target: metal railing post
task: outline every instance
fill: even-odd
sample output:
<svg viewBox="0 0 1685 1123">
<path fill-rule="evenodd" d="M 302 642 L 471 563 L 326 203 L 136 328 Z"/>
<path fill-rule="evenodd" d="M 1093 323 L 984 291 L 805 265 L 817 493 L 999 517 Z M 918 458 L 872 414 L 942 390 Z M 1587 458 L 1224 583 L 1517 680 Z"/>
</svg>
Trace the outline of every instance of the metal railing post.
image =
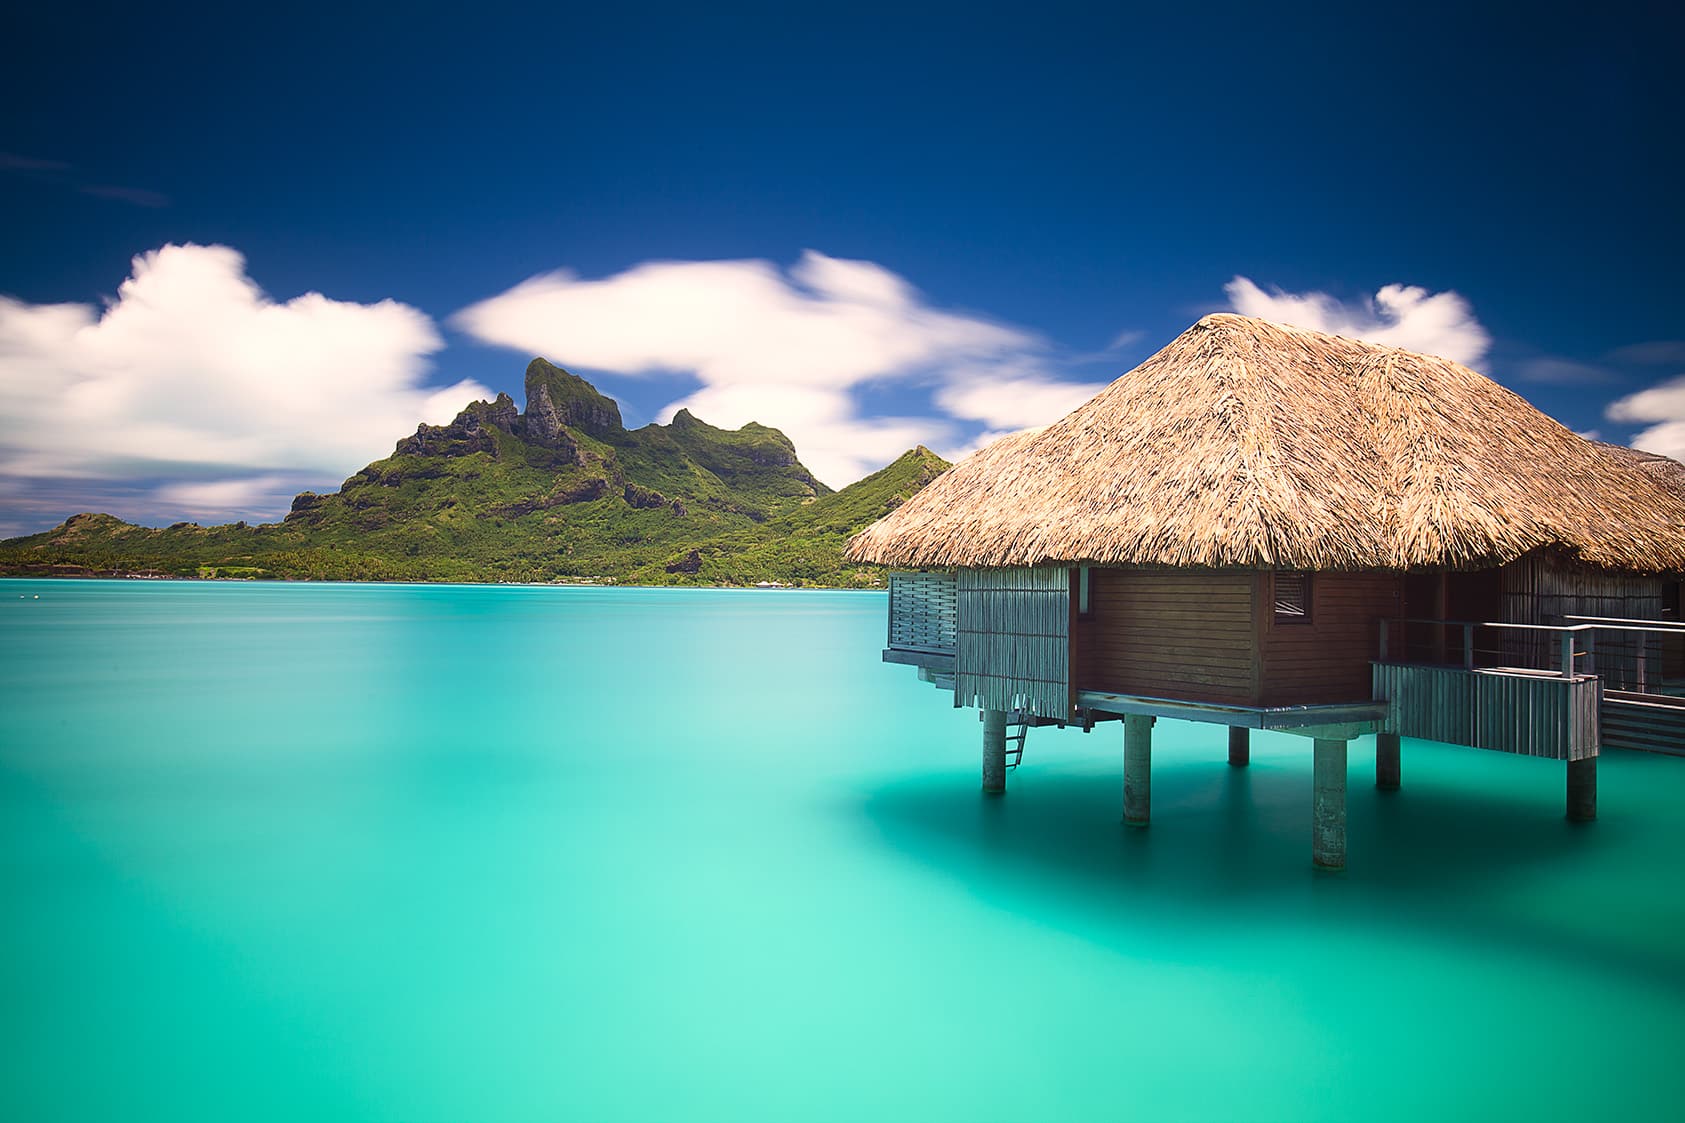
<svg viewBox="0 0 1685 1123">
<path fill-rule="evenodd" d="M 1463 661 L 1465 670 L 1472 670 L 1474 666 L 1474 647 L 1473 642 L 1474 624 L 1463 624 Z"/>
<path fill-rule="evenodd" d="M 1563 631 L 1561 638 L 1561 664 L 1560 675 L 1565 678 L 1572 677 L 1574 656 L 1574 633 L 1570 631 Z"/>
</svg>

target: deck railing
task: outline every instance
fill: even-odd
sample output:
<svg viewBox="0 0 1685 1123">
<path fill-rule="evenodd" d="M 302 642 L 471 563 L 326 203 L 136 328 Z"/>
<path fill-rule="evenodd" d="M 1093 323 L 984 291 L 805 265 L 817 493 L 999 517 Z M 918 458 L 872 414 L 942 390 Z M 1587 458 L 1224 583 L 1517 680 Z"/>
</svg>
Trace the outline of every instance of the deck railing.
<svg viewBox="0 0 1685 1123">
<path fill-rule="evenodd" d="M 1595 625 L 1533 625 L 1423 618 L 1394 618 L 1381 620 L 1378 657 L 1373 668 L 1374 696 L 1390 703 L 1381 729 L 1388 733 L 1560 760 L 1577 760 L 1596 755 L 1600 739 L 1598 716 L 1602 684 L 1589 670 L 1595 655 Z M 1423 654 L 1419 637 L 1425 635 L 1428 658 L 1411 658 Z M 1480 646 L 1476 638 L 1484 636 L 1497 646 Z M 1511 637 L 1526 637 L 1529 642 L 1512 642 Z"/>
<path fill-rule="evenodd" d="M 1554 625 L 1400 617 L 1380 620 L 1378 657 L 1381 662 L 1460 667 L 1465 670 L 1486 668 L 1565 677 L 1599 675 L 1613 688 L 1644 690 L 1659 674 L 1659 648 L 1648 640 L 1653 635 L 1685 636 L 1685 624 L 1662 621 L 1566 615 L 1567 623 Z"/>
<path fill-rule="evenodd" d="M 1390 703 L 1383 731 L 1522 754 L 1576 760 L 1597 754 L 1607 722 L 1614 745 L 1679 753 L 1685 725 L 1685 709 L 1643 692 L 1660 686 L 1657 635 L 1685 637 L 1685 625 L 1669 621 L 1570 615 L 1562 624 L 1543 625 L 1395 617 L 1381 621 L 1378 656 L 1373 671 L 1375 697 Z"/>
<path fill-rule="evenodd" d="M 1606 668 L 1602 674 L 1609 686 L 1644 693 L 1658 686 L 1665 662 L 1659 642 L 1653 649 L 1648 637 L 1685 639 L 1685 622 L 1577 615 L 1565 615 L 1564 619 L 1599 631 L 1616 633 L 1623 641 L 1623 651 L 1619 671 L 1628 673 L 1609 673 L 1617 668 Z M 1638 657 L 1629 661 L 1625 657 L 1632 645 L 1638 647 Z"/>
</svg>

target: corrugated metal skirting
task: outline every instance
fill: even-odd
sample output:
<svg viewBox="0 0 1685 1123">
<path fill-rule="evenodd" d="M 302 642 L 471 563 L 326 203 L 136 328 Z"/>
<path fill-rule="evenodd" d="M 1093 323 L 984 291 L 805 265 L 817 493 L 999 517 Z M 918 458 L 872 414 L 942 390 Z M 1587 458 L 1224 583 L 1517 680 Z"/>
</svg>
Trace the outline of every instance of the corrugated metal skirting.
<svg viewBox="0 0 1685 1123">
<path fill-rule="evenodd" d="M 1389 701 L 1388 713 L 1381 731 L 1453 744 L 1471 744 L 1473 723 L 1473 676 L 1467 672 L 1400 664 L 1374 663 L 1373 668 L 1373 694 L 1376 699 Z"/>
<path fill-rule="evenodd" d="M 1487 671 L 1474 671 L 1474 747 L 1568 761 L 1596 756 L 1599 749 L 1599 708 L 1603 683 L 1595 677 L 1557 678 L 1509 675 Z"/>
<path fill-rule="evenodd" d="M 1596 677 L 1559 678 L 1399 664 L 1375 663 L 1374 668 L 1374 696 L 1391 702 L 1381 729 L 1400 735 L 1557 760 L 1580 760 L 1597 755 L 1600 741 L 1599 712 L 1603 684 Z"/>
<path fill-rule="evenodd" d="M 1070 580 L 1067 568 L 1044 567 L 977 570 L 962 569 L 958 572 L 956 614 L 956 704 L 1011 711 L 1019 710 L 1063 721 L 1070 717 L 1069 654 Z"/>
</svg>

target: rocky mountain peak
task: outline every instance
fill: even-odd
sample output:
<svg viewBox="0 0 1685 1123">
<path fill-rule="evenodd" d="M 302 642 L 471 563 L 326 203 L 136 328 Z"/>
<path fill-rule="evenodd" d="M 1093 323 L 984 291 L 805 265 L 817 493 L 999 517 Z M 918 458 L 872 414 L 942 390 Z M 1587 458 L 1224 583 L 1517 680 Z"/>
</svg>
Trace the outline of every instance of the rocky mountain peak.
<svg viewBox="0 0 1685 1123">
<path fill-rule="evenodd" d="M 523 418 L 529 430 L 528 439 L 544 443 L 542 438 L 549 435 L 552 439 L 558 425 L 565 425 L 595 437 L 605 437 L 624 431 L 617 402 L 597 391 L 589 382 L 541 358 L 534 358 L 528 365 L 525 376 L 526 409 Z"/>
</svg>

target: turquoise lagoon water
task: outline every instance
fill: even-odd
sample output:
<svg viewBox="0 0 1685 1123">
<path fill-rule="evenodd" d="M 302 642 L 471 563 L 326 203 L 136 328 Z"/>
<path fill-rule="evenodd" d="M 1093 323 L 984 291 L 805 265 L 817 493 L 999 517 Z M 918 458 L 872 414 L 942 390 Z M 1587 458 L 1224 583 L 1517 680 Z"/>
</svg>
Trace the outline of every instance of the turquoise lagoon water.
<svg viewBox="0 0 1685 1123">
<path fill-rule="evenodd" d="M 8 1120 L 425 1120 L 1680 1119 L 1685 1097 L 1685 760 L 1613 753 L 1602 760 L 1600 822 L 1565 823 L 1560 764 L 1406 742 L 1403 792 L 1375 793 L 1370 741 L 1353 744 L 1349 872 L 1322 876 L 1309 868 L 1309 743 L 1256 736 L 1250 769 L 1229 769 L 1222 730 L 1168 721 L 1157 727 L 1151 830 L 1120 826 L 1120 730 L 1035 732 L 1004 800 L 977 793 L 978 722 L 903 669 L 878 663 L 885 602 L 879 595 L 590 589 L 4 581 L 0 598 L 0 1118 Z"/>
</svg>

